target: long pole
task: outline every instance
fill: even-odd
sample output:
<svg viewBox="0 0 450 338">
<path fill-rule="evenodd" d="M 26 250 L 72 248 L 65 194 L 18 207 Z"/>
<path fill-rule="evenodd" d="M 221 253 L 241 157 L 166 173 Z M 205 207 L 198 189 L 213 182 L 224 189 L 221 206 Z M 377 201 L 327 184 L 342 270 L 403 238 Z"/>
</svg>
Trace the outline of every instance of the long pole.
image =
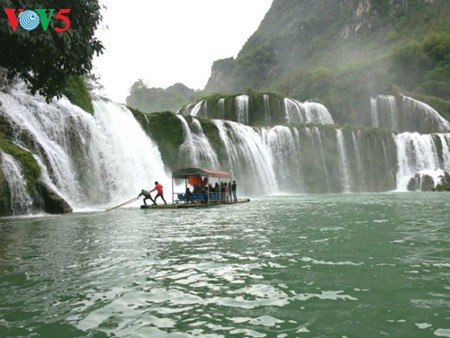
<svg viewBox="0 0 450 338">
<path fill-rule="evenodd" d="M 110 211 L 112 210 L 120 207 L 133 202 L 139 198 L 140 197 L 136 197 L 134 198 L 133 198 L 116 206 L 105 210 L 106 211 Z"/>
</svg>

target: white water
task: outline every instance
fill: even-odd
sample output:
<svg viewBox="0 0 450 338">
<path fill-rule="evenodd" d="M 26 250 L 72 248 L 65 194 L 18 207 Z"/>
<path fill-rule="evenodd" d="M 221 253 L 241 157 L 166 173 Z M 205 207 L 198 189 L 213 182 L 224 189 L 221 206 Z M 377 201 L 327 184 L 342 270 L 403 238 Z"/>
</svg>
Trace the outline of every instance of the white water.
<svg viewBox="0 0 450 338">
<path fill-rule="evenodd" d="M 218 105 L 218 106 L 220 113 L 220 118 L 223 119 L 224 119 L 225 115 L 225 100 L 224 98 L 220 98 L 217 103 Z"/>
<path fill-rule="evenodd" d="M 384 122 L 380 122 L 379 126 L 387 128 L 394 130 L 399 130 L 399 113 L 397 105 L 397 102 L 395 97 L 391 95 L 379 95 L 376 99 L 377 104 L 376 106 L 378 111 L 379 119 Z"/>
<path fill-rule="evenodd" d="M 288 98 L 285 98 L 284 101 L 286 121 L 288 123 L 306 123 L 329 124 L 333 124 L 334 122 L 329 112 L 326 107 L 321 104 L 313 102 L 308 102 L 302 103 L 296 100 Z"/>
<path fill-rule="evenodd" d="M 342 187 L 343 192 L 349 192 L 350 190 L 350 177 L 348 159 L 346 150 L 344 137 L 343 133 L 341 129 L 337 129 L 336 131 L 337 143 L 339 153 L 340 163 L 340 168 Z"/>
<path fill-rule="evenodd" d="M 301 169 L 301 161 L 300 157 L 301 153 L 300 148 L 296 146 L 300 144 L 294 137 L 291 131 L 291 129 L 285 126 L 276 126 L 270 129 L 264 128 L 263 131 L 263 136 L 266 140 L 263 142 L 268 145 L 268 150 L 272 155 L 274 168 L 274 172 L 276 172 L 277 185 L 283 187 L 278 189 L 280 193 L 297 193 L 303 189 L 304 185 Z M 284 189 L 286 191 L 280 191 L 280 189 Z M 295 181 L 293 181 L 293 177 L 295 177 Z"/>
<path fill-rule="evenodd" d="M 155 180 L 168 181 L 158 150 L 147 136 L 128 109 L 109 101 L 94 100 L 95 112 L 94 116 L 73 105 L 66 98 L 47 104 L 41 96 L 31 96 L 22 88 L 14 88 L 10 94 L 0 93 L 0 98 L 5 116 L 14 128 L 15 143 L 32 150 L 42 169 L 42 179 L 68 202 L 76 210 L 97 207 L 121 201 L 137 195 L 142 188 L 147 187 Z"/>
<path fill-rule="evenodd" d="M 239 123 L 248 125 L 249 123 L 249 99 L 248 95 L 238 95 L 240 96 L 236 96 L 235 100 L 236 104 L 236 121 Z"/>
<path fill-rule="evenodd" d="M 329 174 L 325 159 L 324 149 L 323 146 L 322 137 L 319 128 L 315 127 L 314 126 L 313 131 L 313 132 L 317 141 L 318 142 L 314 142 L 314 143 L 318 149 L 319 153 L 320 161 L 324 172 L 324 176 L 326 184 L 327 189 L 330 190 Z"/>
<path fill-rule="evenodd" d="M 360 131 L 358 130 L 358 134 L 357 136 L 353 130 L 352 133 L 352 138 L 355 156 L 356 161 L 357 175 L 357 186 L 360 186 L 363 181 L 364 183 L 364 175 L 361 156 L 359 144 L 360 143 L 358 140 L 360 135 Z"/>
<path fill-rule="evenodd" d="M 165 170 L 158 147 L 147 135 L 136 120 L 131 112 L 126 107 L 117 104 L 111 101 L 99 100 L 94 101 L 95 112 L 94 116 L 101 129 L 102 133 L 108 140 L 108 144 L 104 152 L 108 151 L 109 153 L 106 172 L 109 177 L 109 181 L 113 183 L 111 201 L 118 201 L 123 200 L 125 196 L 136 197 L 142 188 L 148 189 L 153 187 L 154 181 L 158 181 L 164 186 L 169 187 L 171 180 L 170 176 Z"/>
<path fill-rule="evenodd" d="M 439 166 L 439 159 L 438 159 L 436 147 L 431 135 L 423 135 L 416 133 L 406 133 L 398 134 L 396 138 L 398 164 L 397 179 L 397 190 L 406 192 L 409 181 L 417 174 L 425 174 L 430 176 L 434 179 L 434 183 L 439 182 L 439 178 L 443 173 L 442 169 Z"/>
<path fill-rule="evenodd" d="M 219 169 L 217 157 L 208 140 L 204 133 L 200 123 L 197 119 L 193 118 L 192 121 L 193 126 L 192 131 L 183 115 L 177 115 L 182 124 L 185 139 L 179 150 L 180 157 L 184 166 L 203 167 L 214 169 Z"/>
<path fill-rule="evenodd" d="M 271 194 L 278 192 L 276 177 L 273 168 L 273 158 L 270 148 L 265 142 L 262 135 L 253 128 L 245 125 L 230 121 L 212 120 L 219 130 L 219 136 L 227 151 L 228 157 L 228 163 L 225 168 L 233 172 L 233 176 L 237 178 L 244 191 L 252 191 L 256 193 L 264 195 Z"/>
<path fill-rule="evenodd" d="M 32 204 L 32 200 L 26 189 L 26 183 L 20 163 L 12 156 L 4 152 L 0 152 L 3 173 L 9 189 L 11 207 L 13 214 L 17 215 L 26 214 L 30 213 L 30 211 Z"/>
<path fill-rule="evenodd" d="M 40 163 L 44 165 L 43 180 L 53 188 L 73 206 L 84 206 L 84 201 L 92 203 L 96 201 L 95 196 L 89 196 L 88 201 L 83 195 L 80 180 L 75 171 L 78 161 L 83 164 L 87 153 L 100 154 L 99 144 L 107 144 L 107 138 L 99 140 L 97 135 L 101 134 L 92 116 L 80 109 L 71 105 L 66 99 L 50 104 L 46 103 L 44 99 L 38 96 L 33 97 L 25 93 L 22 88 L 13 89 L 12 95 L 0 93 L 0 98 L 3 104 L 6 119 L 13 125 L 16 138 L 16 143 L 26 148 L 31 145 L 35 148 L 34 152 Z M 92 188 L 104 195 L 105 191 L 101 185 L 101 173 L 87 166 L 86 170 L 92 178 Z M 21 135 L 27 135 L 26 139 L 31 140 L 26 143 L 21 140 Z"/>
<path fill-rule="evenodd" d="M 43 180 L 59 193 L 76 210 L 114 205 L 137 195 L 142 188 L 150 189 L 156 179 L 169 189 L 171 179 L 164 166 L 157 146 L 146 134 L 129 110 L 108 100 L 94 100 L 95 112 L 93 116 L 70 104 L 66 99 L 48 104 L 40 96 L 32 97 L 19 87 L 10 94 L 0 93 L 0 99 L 5 117 L 14 127 L 15 143 L 32 150 L 43 171 Z M 184 129 L 185 141 L 180 148 L 180 154 L 186 158 L 186 165 L 205 166 L 232 171 L 238 182 L 240 192 L 261 195 L 281 193 L 304 192 L 304 186 L 317 188 L 320 184 L 322 191 L 350 191 L 364 182 L 364 176 L 359 134 L 353 131 L 352 139 L 345 140 L 342 130 L 336 130 L 336 139 L 318 128 L 299 128 L 282 126 L 255 128 L 239 123 L 220 120 L 212 120 L 218 129 L 221 142 L 227 155 L 223 163 L 219 163 L 217 155 L 203 132 L 200 122 L 194 117 L 190 127 L 183 116 L 178 116 Z M 409 180 L 416 174 L 429 174 L 437 180 L 443 169 L 450 171 L 449 134 L 437 134 L 442 144 L 442 160 L 437 157 L 437 149 L 432 136 L 415 133 L 404 133 L 394 137 L 397 148 L 398 170 L 395 177 L 398 190 L 406 190 Z M 319 105 L 311 103 L 303 104 L 293 102 L 299 109 L 290 107 L 291 118 L 329 122 Z M 14 160 L 3 157 L 3 171 L 9 175 L 8 183 L 23 179 Z M 389 168 L 389 142 L 382 138 L 382 148 L 375 156 Z M 248 122 L 248 96 L 243 96 L 238 101 L 242 102 L 240 117 Z M 26 191 L 22 189 L 14 197 L 23 207 L 30 203 L 23 200 Z M 269 105 L 265 98 L 264 114 L 267 120 L 270 116 Z M 331 152 L 339 154 L 339 163 L 330 162 Z M 331 168 L 339 164 L 339 178 Z M 355 177 L 350 177 L 352 168 L 356 168 Z M 195 111 L 200 111 L 202 103 L 198 103 Z M 312 176 L 319 177 L 316 181 Z"/>
<path fill-rule="evenodd" d="M 450 173 L 450 145 L 449 147 L 450 141 L 450 133 L 446 134 L 437 134 L 440 139 L 442 145 L 443 151 L 443 168 L 446 172 Z"/>
<path fill-rule="evenodd" d="M 372 126 L 372 127 L 377 128 L 380 126 L 379 122 L 377 104 L 377 99 L 374 97 L 370 97 L 371 116 Z"/>
<path fill-rule="evenodd" d="M 266 94 L 263 95 L 264 108 L 265 124 L 268 126 L 272 125 L 271 124 L 271 116 L 269 100 L 269 96 Z"/>
<path fill-rule="evenodd" d="M 435 109 L 428 105 L 422 102 L 406 96 L 402 96 L 402 100 L 403 110 L 407 111 L 411 114 L 417 111 L 424 112 L 423 120 L 428 120 L 435 125 L 435 129 L 437 129 L 432 132 L 446 132 L 450 131 L 450 123 L 441 116 Z"/>
<path fill-rule="evenodd" d="M 196 104 L 195 105 L 190 112 L 190 115 L 193 116 L 197 116 L 202 108 L 203 104 L 207 102 L 201 101 Z"/>
</svg>

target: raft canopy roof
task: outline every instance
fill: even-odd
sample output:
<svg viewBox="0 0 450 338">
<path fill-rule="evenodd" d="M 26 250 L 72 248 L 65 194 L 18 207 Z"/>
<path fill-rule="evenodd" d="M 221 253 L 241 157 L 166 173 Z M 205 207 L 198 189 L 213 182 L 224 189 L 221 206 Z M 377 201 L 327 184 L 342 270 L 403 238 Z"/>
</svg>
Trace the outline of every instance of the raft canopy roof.
<svg viewBox="0 0 450 338">
<path fill-rule="evenodd" d="M 183 168 L 176 170 L 172 172 L 172 178 L 176 179 L 178 178 L 183 179 L 187 179 L 191 176 L 213 177 L 226 178 L 231 179 L 231 173 L 225 171 L 200 168 L 195 168 L 191 167 L 189 168 Z"/>
</svg>

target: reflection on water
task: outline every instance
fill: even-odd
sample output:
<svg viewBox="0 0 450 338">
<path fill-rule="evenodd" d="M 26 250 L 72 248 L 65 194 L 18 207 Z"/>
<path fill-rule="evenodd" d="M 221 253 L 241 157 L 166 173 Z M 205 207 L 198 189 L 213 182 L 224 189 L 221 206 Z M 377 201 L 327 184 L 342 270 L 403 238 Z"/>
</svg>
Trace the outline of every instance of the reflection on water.
<svg viewBox="0 0 450 338">
<path fill-rule="evenodd" d="M 449 194 L 347 194 L 341 195 L 287 196 L 255 200 L 248 204 L 198 210 L 156 210 L 122 209 L 107 213 L 91 213 L 23 219 L 18 218 L 2 219 L 0 230 L 0 332 L 6 337 L 342 337 L 434 337 L 450 337 L 450 264 L 449 225 L 450 199 Z"/>
</svg>

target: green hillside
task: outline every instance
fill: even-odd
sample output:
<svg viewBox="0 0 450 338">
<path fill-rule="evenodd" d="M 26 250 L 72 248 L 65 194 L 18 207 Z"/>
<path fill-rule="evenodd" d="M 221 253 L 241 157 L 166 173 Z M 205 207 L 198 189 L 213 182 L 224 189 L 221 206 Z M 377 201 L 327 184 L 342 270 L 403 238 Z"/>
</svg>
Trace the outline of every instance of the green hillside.
<svg viewBox="0 0 450 338">
<path fill-rule="evenodd" d="M 362 116 L 370 116 L 365 112 L 370 108 L 369 101 L 370 95 L 403 93 L 415 97 L 433 106 L 446 118 L 450 118 L 450 8 L 448 0 L 275 0 L 256 32 L 249 38 L 236 59 L 230 58 L 216 61 L 213 66 L 212 73 L 205 90 L 209 92 L 235 93 L 245 91 L 249 88 L 274 91 L 299 100 L 314 100 L 325 104 L 330 110 L 338 123 L 351 120 L 357 123 L 367 123 Z"/>
</svg>

